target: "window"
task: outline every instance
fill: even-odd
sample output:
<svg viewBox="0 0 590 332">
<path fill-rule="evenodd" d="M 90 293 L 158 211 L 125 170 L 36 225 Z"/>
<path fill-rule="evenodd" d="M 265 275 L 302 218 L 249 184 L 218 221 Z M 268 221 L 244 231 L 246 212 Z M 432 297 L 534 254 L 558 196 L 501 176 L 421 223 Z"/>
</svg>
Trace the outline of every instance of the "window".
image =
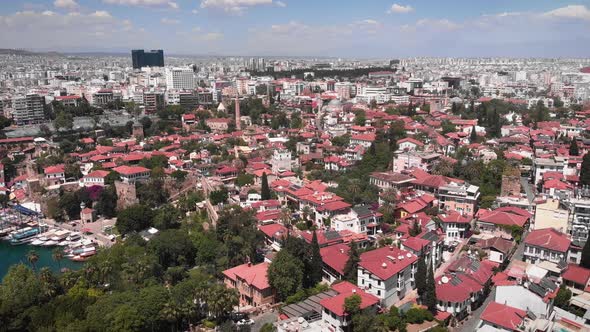
<svg viewBox="0 0 590 332">
<path fill-rule="evenodd" d="M 381 291 L 379 290 L 377 290 L 377 296 L 381 296 Z"/>
</svg>

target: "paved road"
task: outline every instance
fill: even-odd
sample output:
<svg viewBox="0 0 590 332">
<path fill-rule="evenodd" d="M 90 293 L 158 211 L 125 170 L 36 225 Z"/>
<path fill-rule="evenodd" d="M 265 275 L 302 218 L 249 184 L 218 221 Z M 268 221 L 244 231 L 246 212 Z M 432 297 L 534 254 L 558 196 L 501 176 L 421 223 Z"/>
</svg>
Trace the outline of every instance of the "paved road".
<svg viewBox="0 0 590 332">
<path fill-rule="evenodd" d="M 523 255 L 525 244 L 524 246 L 524 241 L 528 233 L 526 232 L 524 233 L 523 233 L 521 241 L 514 253 L 511 259 L 511 261 L 516 260 L 523 260 Z"/>
<path fill-rule="evenodd" d="M 495 297 L 496 289 L 494 287 L 482 305 L 470 314 L 467 319 L 463 320 L 461 325 L 456 328 L 456 331 L 463 332 L 471 332 L 476 331 L 477 325 L 479 322 L 480 317 L 483 311 L 487 306 Z"/>
<path fill-rule="evenodd" d="M 524 190 L 527 196 L 529 203 L 530 204 L 533 202 L 535 197 L 533 185 L 530 183 L 529 182 L 529 178 L 527 177 L 521 177 L 520 180 L 521 186 Z"/>
</svg>

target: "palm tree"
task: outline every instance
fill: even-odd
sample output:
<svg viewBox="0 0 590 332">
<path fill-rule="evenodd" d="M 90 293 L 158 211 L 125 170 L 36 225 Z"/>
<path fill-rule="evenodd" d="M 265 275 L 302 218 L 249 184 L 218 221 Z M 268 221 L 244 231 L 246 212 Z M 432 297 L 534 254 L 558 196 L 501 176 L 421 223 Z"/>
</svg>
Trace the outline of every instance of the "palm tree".
<svg viewBox="0 0 590 332">
<path fill-rule="evenodd" d="M 39 256 L 35 250 L 30 250 L 27 254 L 27 259 L 28 261 L 31 265 L 33 269 L 33 271 L 36 271 L 36 263 L 38 262 L 39 258 Z"/>
<path fill-rule="evenodd" d="M 55 248 L 52 252 L 52 259 L 58 263 L 59 270 L 61 271 L 61 260 L 64 258 L 64 254 L 61 248 L 57 247 L 59 248 Z"/>
<path fill-rule="evenodd" d="M 362 188 L 361 185 L 361 181 L 358 179 L 353 179 L 351 180 L 350 180 L 348 185 L 347 187 L 348 191 L 352 194 L 353 202 L 353 204 L 356 200 L 357 195 L 361 192 Z"/>
<path fill-rule="evenodd" d="M 48 267 L 42 267 L 39 274 L 39 279 L 41 282 L 43 295 L 47 298 L 52 298 L 57 294 L 58 290 L 58 281 Z"/>
</svg>

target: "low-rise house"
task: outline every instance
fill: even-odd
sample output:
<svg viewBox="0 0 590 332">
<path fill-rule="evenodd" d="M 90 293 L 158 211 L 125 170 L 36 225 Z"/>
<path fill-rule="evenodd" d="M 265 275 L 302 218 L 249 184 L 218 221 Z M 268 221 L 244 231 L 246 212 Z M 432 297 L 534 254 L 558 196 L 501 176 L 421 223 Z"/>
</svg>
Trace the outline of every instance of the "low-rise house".
<svg viewBox="0 0 590 332">
<path fill-rule="evenodd" d="M 225 286 L 229 288 L 236 289 L 239 294 L 239 302 L 241 306 L 249 305 L 255 307 L 263 305 L 271 305 L 275 303 L 276 294 L 275 290 L 270 286 L 267 275 L 269 264 L 266 262 L 254 265 L 250 263 L 246 263 L 224 271 L 223 270 Z"/>
<path fill-rule="evenodd" d="M 322 279 L 326 282 L 330 284 L 334 282 L 343 278 L 344 274 L 344 268 L 349 258 L 350 246 L 346 244 L 338 244 L 325 247 L 321 248 L 320 252 L 322 259 L 322 268 L 323 272 Z"/>
<path fill-rule="evenodd" d="M 478 331 L 482 332 L 491 331 L 506 331 L 508 332 L 519 331 L 524 327 L 525 319 L 527 316 L 527 312 L 523 310 L 495 302 L 490 302 L 481 314 L 477 332 Z"/>
<path fill-rule="evenodd" d="M 575 264 L 568 264 L 568 266 L 561 276 L 566 286 L 570 287 L 575 293 L 578 293 L 587 291 L 590 284 L 590 269 L 587 269 Z"/>
<path fill-rule="evenodd" d="M 467 316 L 473 310 L 480 306 L 489 291 L 494 263 L 487 261 L 480 261 L 476 258 L 468 256 L 464 256 L 451 263 L 443 275 L 435 279 L 436 287 L 437 305 L 437 309 L 452 314 L 456 319 L 461 320 Z"/>
<path fill-rule="evenodd" d="M 406 294 L 415 289 L 415 280 L 416 264 L 418 257 L 410 252 L 391 246 L 368 251 L 361 254 L 358 266 L 358 286 L 379 298 L 383 306 L 389 307 L 400 300 L 404 298 Z"/>
<path fill-rule="evenodd" d="M 470 228 L 472 220 L 471 218 L 464 215 L 455 211 L 451 211 L 438 215 L 438 217 L 441 222 L 442 229 L 445 234 L 445 243 L 449 243 L 451 242 L 460 240 L 465 238 Z"/>
<path fill-rule="evenodd" d="M 82 178 L 81 184 L 86 187 L 97 186 L 104 186 L 106 177 L 108 176 L 110 172 L 109 171 L 101 170 L 96 170 L 89 173 Z"/>
<path fill-rule="evenodd" d="M 123 182 L 130 183 L 135 183 L 135 182 L 148 179 L 150 176 L 150 170 L 147 168 L 139 166 L 130 166 L 124 165 L 113 168 L 113 171 L 117 172 L 120 176 Z"/>
<path fill-rule="evenodd" d="M 528 311 L 540 318 L 550 319 L 554 316 L 553 305 L 553 300 L 559 288 L 553 291 L 533 283 L 528 283 L 528 288 L 523 285 L 497 285 L 494 301 L 522 310 Z"/>
<path fill-rule="evenodd" d="M 397 204 L 395 210 L 395 216 L 400 218 L 404 218 L 407 216 L 416 214 L 425 210 L 434 206 L 435 198 L 431 195 L 426 194 L 422 194 L 415 197 L 409 198 Z"/>
<path fill-rule="evenodd" d="M 524 260 L 533 264 L 543 261 L 547 261 L 558 264 L 568 261 L 568 254 L 571 243 L 571 241 L 567 235 L 552 228 L 543 229 L 535 230 L 529 233 L 524 240 L 525 244 L 523 255 Z"/>
<path fill-rule="evenodd" d="M 485 251 L 488 260 L 500 264 L 504 264 L 508 260 L 514 246 L 514 242 L 500 237 L 491 237 L 493 238 L 482 239 L 478 241 L 475 245 L 475 247 Z"/>
<path fill-rule="evenodd" d="M 508 238 L 512 238 L 512 229 L 516 227 L 522 229 L 526 229 L 530 222 L 531 214 L 524 210 L 518 208 L 508 207 L 503 208 L 499 208 L 492 211 L 486 210 L 480 210 L 477 214 L 476 227 L 480 232 Z"/>
<path fill-rule="evenodd" d="M 323 326 L 322 331 L 340 332 L 349 331 L 352 317 L 349 313 L 345 312 L 345 300 L 354 295 L 358 295 L 361 299 L 361 301 L 359 309 L 364 312 L 369 312 L 376 313 L 379 302 L 379 298 L 348 282 L 344 281 L 333 285 L 331 288 L 336 291 L 338 295 L 321 300 L 320 304 L 323 308 L 322 316 Z"/>
<path fill-rule="evenodd" d="M 359 205 L 350 209 L 348 213 L 335 215 L 331 220 L 331 228 L 337 231 L 349 230 L 355 233 L 366 233 L 369 235 L 376 235 L 381 220 L 382 214 L 371 210 L 367 205 Z"/>
<path fill-rule="evenodd" d="M 58 165 L 57 165 L 46 167 L 44 170 L 44 176 L 45 174 L 44 181 L 46 186 L 50 186 L 57 185 L 61 184 L 65 182 L 65 166 L 62 164 Z"/>
<path fill-rule="evenodd" d="M 400 190 L 409 187 L 414 179 L 413 177 L 401 173 L 387 172 L 372 172 L 369 178 L 370 183 L 376 186 L 381 190 L 386 190 L 393 189 Z"/>
<path fill-rule="evenodd" d="M 274 223 L 270 223 L 272 224 L 261 225 L 257 227 L 261 232 L 265 234 L 266 243 L 271 246 L 274 250 L 279 251 L 283 245 L 285 239 L 288 233 L 288 229 L 284 226 L 280 224 Z"/>
</svg>

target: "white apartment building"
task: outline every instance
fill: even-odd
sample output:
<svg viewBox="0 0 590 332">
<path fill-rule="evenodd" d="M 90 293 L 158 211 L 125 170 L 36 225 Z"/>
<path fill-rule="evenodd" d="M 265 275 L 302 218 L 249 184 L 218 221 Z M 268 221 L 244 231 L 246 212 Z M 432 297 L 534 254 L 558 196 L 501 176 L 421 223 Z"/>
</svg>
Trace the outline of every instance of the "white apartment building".
<svg viewBox="0 0 590 332">
<path fill-rule="evenodd" d="M 374 295 L 379 298 L 383 306 L 389 307 L 405 297 L 405 295 L 415 288 L 415 274 L 418 257 L 410 252 L 391 246 L 368 251 L 361 254 L 358 269 L 358 286 L 367 292 Z"/>
<path fill-rule="evenodd" d="M 168 89 L 186 89 L 188 90 L 196 88 L 196 82 L 192 68 L 185 68 L 175 67 L 173 68 L 166 68 L 166 84 Z"/>
</svg>

